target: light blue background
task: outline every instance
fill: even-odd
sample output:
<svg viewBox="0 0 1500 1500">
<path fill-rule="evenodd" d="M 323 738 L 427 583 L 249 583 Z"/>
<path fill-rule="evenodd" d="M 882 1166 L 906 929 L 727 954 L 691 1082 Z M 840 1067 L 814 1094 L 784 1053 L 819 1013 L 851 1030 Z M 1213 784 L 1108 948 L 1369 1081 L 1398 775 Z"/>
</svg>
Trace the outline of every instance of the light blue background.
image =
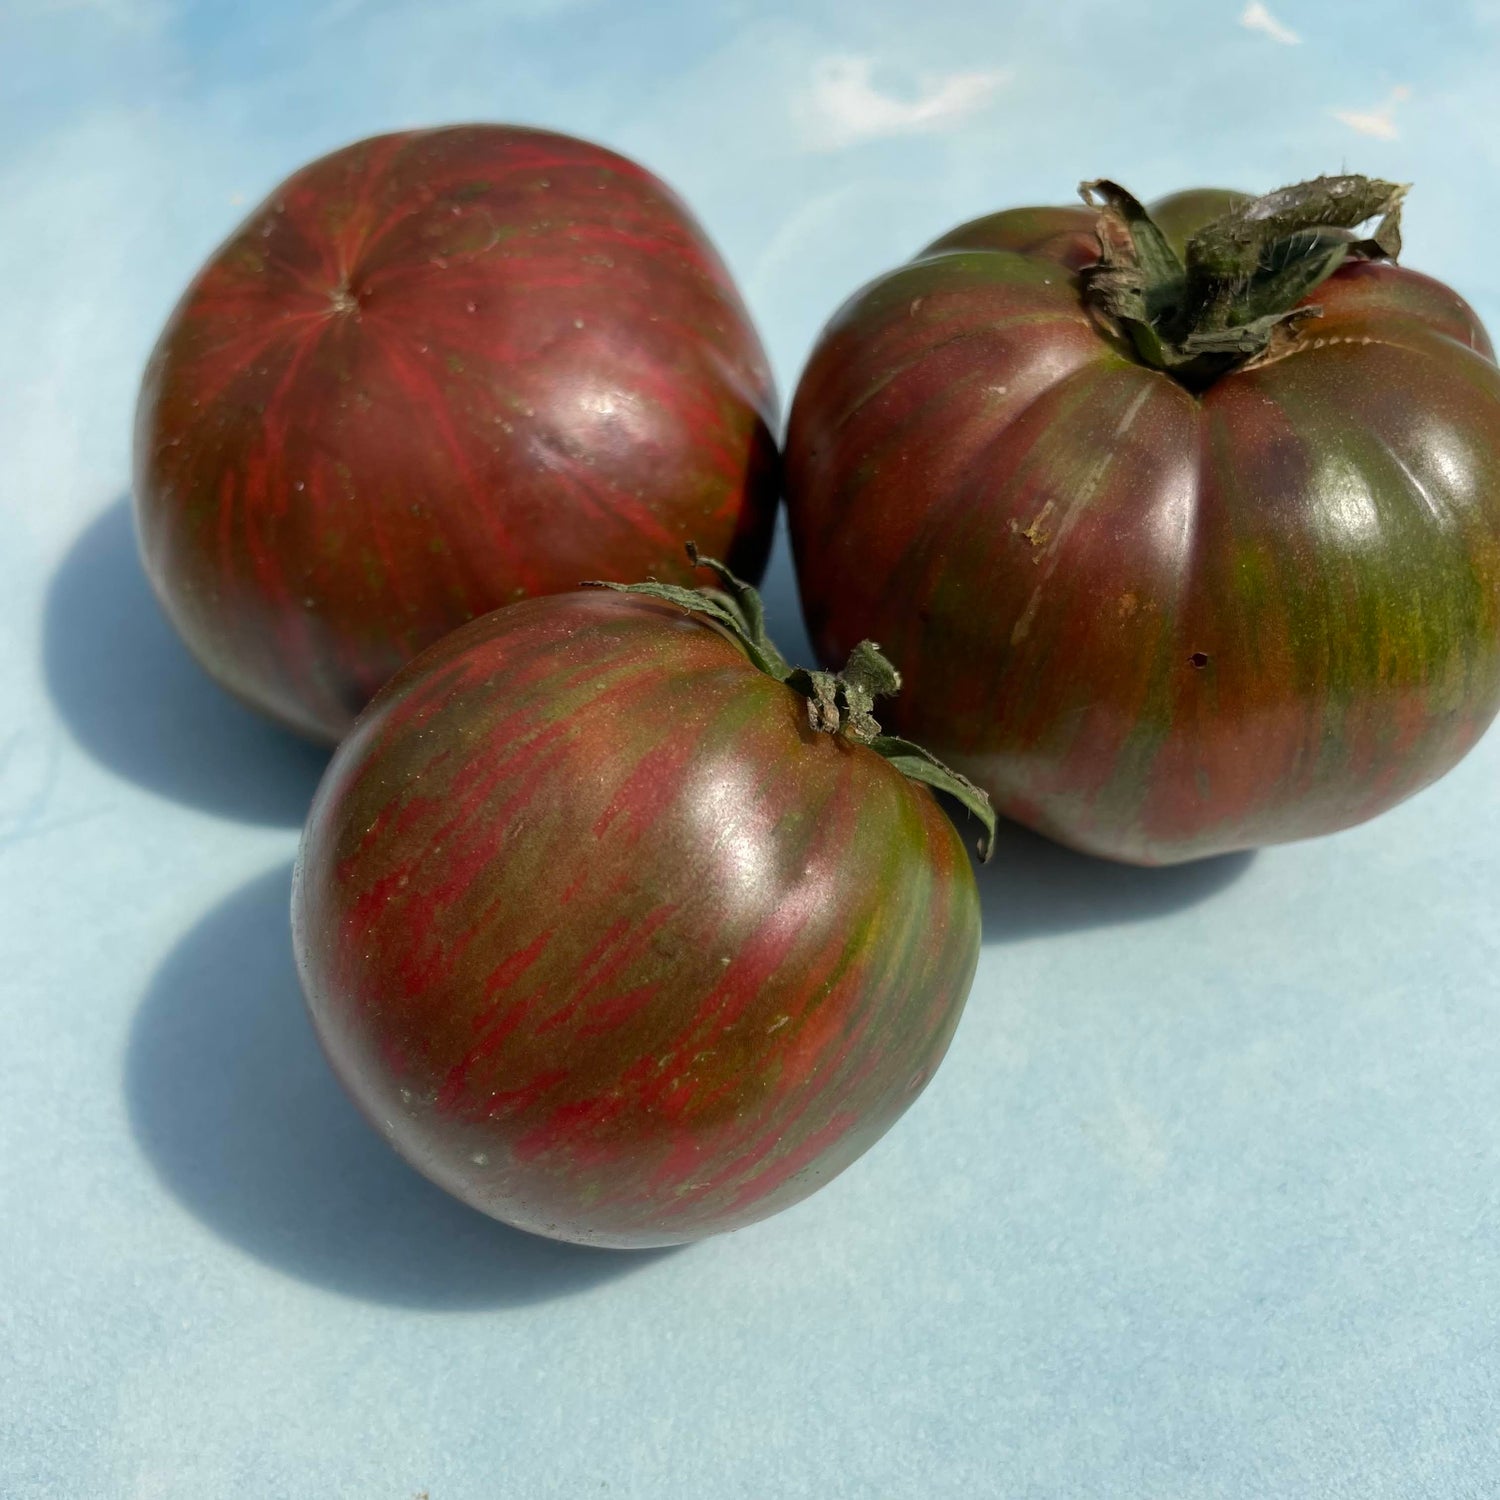
<svg viewBox="0 0 1500 1500">
<path fill-rule="evenodd" d="M 1500 978 L 1500 734 L 1440 785 L 1377 823 L 1335 838 L 1181 871 L 1131 873 L 1010 835 L 984 881 L 988 945 L 950 1061 L 900 1128 L 828 1190 L 767 1225 L 672 1254 L 615 1258 L 528 1240 L 463 1211 L 387 1155 L 336 1092 L 303 1024 L 284 926 L 289 864 L 319 759 L 226 703 L 186 660 L 145 593 L 123 508 L 134 384 L 172 299 L 219 237 L 289 169 L 358 134 L 467 117 L 538 122 L 602 140 L 662 172 L 692 203 L 741 279 L 788 391 L 820 323 L 850 289 L 960 219 L 1007 204 L 1067 200 L 1079 178 L 1111 174 L 1146 196 L 1204 180 L 1260 190 L 1341 165 L 1410 181 L 1406 260 L 1450 280 L 1500 326 L 1500 5 L 1278 0 L 1270 13 L 1232 0 L 570 4 L 541 0 L 215 4 L 182 0 L 4 0 L 0 5 L 0 1394 L 0 1493 L 8 1498 L 491 1500 L 493 1496 L 785 1500 L 795 1497 L 1483 1497 L 1500 1493 Z M 783 555 L 769 592 L 793 637 Z"/>
</svg>

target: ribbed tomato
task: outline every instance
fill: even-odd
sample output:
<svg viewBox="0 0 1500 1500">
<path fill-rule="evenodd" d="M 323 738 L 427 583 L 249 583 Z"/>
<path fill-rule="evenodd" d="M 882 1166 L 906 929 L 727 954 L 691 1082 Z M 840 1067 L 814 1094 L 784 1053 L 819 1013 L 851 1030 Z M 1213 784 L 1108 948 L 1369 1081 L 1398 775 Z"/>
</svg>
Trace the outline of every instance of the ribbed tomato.
<svg viewBox="0 0 1500 1500">
<path fill-rule="evenodd" d="M 1140 863 L 1163 863 L 1331 831 L 1374 815 L 1442 775 L 1471 747 L 1500 706 L 1500 373 L 1476 315 L 1450 288 L 1392 263 L 1399 189 L 1350 177 L 1321 180 L 1253 201 L 1218 190 L 1178 194 L 1147 211 L 1114 184 L 1088 185 L 1097 207 L 1012 210 L 966 224 L 854 296 L 826 329 L 797 390 L 785 455 L 791 524 L 803 601 L 817 649 L 830 661 L 867 633 L 889 648 L 907 679 L 892 722 L 987 788 L 1000 812 L 1084 850 Z M 1357 241 L 1351 227 L 1379 214 L 1376 238 Z"/>
<path fill-rule="evenodd" d="M 979 913 L 974 877 L 957 832 L 930 791 L 897 769 L 972 795 L 911 749 L 878 736 L 853 662 L 844 678 L 787 672 L 760 632 L 756 605 L 728 622 L 723 601 L 689 602 L 713 618 L 685 614 L 678 602 L 631 592 L 584 592 L 520 602 L 453 633 L 397 676 L 371 704 L 334 757 L 307 822 L 292 903 L 297 956 L 312 1019 L 337 1074 L 375 1126 L 424 1174 L 489 1215 L 553 1237 L 618 1247 L 669 1244 L 744 1225 L 804 1197 L 863 1153 L 915 1099 L 948 1048 L 978 959 Z"/>
<path fill-rule="evenodd" d="M 172 314 L 146 370 L 136 427 L 135 500 L 145 566 L 171 619 L 206 668 L 238 697 L 304 734 L 331 742 L 393 671 L 452 628 L 516 598 L 575 588 L 580 578 L 682 578 L 688 536 L 755 577 L 765 563 L 776 500 L 774 390 L 759 340 L 721 262 L 683 205 L 651 173 L 603 148 L 541 130 L 479 125 L 386 135 L 334 152 L 290 177 L 215 253 Z"/>
</svg>

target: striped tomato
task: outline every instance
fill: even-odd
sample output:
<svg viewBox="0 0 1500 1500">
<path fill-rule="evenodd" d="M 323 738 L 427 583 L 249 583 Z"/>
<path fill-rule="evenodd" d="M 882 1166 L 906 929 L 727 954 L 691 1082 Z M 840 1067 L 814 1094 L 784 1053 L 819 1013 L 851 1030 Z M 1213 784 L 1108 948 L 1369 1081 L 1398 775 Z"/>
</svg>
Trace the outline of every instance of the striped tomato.
<svg viewBox="0 0 1500 1500">
<path fill-rule="evenodd" d="M 381 136 L 330 154 L 292 176 L 216 251 L 170 318 L 145 373 L 136 427 L 135 498 L 144 563 L 168 614 L 203 665 L 237 696 L 307 736 L 336 741 L 366 700 L 397 668 L 452 628 L 513 599 L 575 588 L 580 578 L 686 577 L 680 539 L 690 535 L 756 577 L 768 551 L 775 500 L 775 396 L 762 348 L 724 267 L 682 204 L 650 173 L 607 150 L 557 134 L 505 126 L 468 126 Z"/>
<path fill-rule="evenodd" d="M 1442 775 L 1474 744 L 1500 705 L 1500 373 L 1475 313 L 1448 287 L 1392 263 L 1400 190 L 1358 178 L 1325 179 L 1251 201 L 1217 190 L 1178 194 L 1147 210 L 1112 183 L 1087 185 L 1094 207 L 1012 210 L 966 224 L 855 296 L 825 330 L 794 400 L 786 456 L 791 523 L 804 605 L 818 650 L 830 660 L 867 632 L 889 647 L 907 679 L 892 720 L 990 791 L 1000 812 L 1086 851 L 1140 863 L 1164 863 L 1332 831 L 1375 815 Z M 1351 227 L 1380 216 L 1373 239 L 1356 240 Z"/>
<path fill-rule="evenodd" d="M 983 799 L 910 745 L 881 735 L 868 711 L 895 674 L 866 644 L 840 676 L 789 670 L 764 636 L 754 593 L 725 572 L 726 595 L 661 587 L 555 595 L 510 606 L 453 633 L 400 673 L 373 701 L 333 759 L 307 822 L 292 903 L 298 961 L 313 1022 L 337 1074 L 369 1118 L 419 1170 L 484 1213 L 557 1238 L 614 1246 L 666 1245 L 741 1226 L 799 1200 L 860 1156 L 915 1099 L 946 1051 L 976 966 L 980 916 L 972 871 L 956 830 L 922 781 L 955 791 L 988 818 Z"/>
</svg>

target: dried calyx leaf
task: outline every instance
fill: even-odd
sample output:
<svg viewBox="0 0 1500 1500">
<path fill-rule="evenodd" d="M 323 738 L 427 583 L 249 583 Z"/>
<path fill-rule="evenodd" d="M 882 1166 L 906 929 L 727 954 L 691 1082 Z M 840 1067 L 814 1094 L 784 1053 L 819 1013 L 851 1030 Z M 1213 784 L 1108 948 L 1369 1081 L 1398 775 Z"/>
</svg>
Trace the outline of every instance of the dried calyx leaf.
<svg viewBox="0 0 1500 1500">
<path fill-rule="evenodd" d="M 1297 306 L 1348 259 L 1395 259 L 1400 249 L 1400 209 L 1407 187 L 1356 175 L 1318 178 L 1239 203 L 1194 233 L 1180 258 L 1143 205 L 1119 185 L 1102 179 L 1079 186 L 1085 202 L 1099 209 L 1100 260 L 1082 272 L 1085 300 L 1128 335 L 1140 358 L 1194 388 L 1202 388 L 1222 373 L 1263 353 L 1277 334 L 1291 331 L 1300 320 L 1320 315 L 1318 307 Z M 1363 239 L 1352 231 L 1373 219 L 1376 227 Z"/>
<path fill-rule="evenodd" d="M 873 712 L 878 698 L 894 695 L 900 688 L 900 674 L 872 641 L 861 641 L 853 650 L 843 670 L 837 673 L 791 666 L 766 632 L 763 605 L 757 590 L 717 560 L 702 556 L 691 542 L 686 549 L 691 562 L 715 573 L 721 586 L 696 589 L 652 581 L 630 585 L 590 580 L 585 585 L 660 599 L 712 620 L 732 637 L 759 670 L 806 697 L 808 721 L 813 730 L 840 736 L 877 752 L 904 775 L 955 798 L 980 821 L 983 830 L 977 846 L 982 860 L 989 859 L 996 827 L 995 814 L 986 793 L 915 743 L 884 733 Z"/>
</svg>

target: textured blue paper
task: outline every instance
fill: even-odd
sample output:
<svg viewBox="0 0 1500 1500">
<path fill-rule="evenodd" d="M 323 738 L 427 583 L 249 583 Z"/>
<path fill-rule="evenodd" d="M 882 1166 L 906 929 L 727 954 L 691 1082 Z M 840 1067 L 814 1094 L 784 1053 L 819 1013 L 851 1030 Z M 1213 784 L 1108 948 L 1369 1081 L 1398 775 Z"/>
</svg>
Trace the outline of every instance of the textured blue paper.
<svg viewBox="0 0 1500 1500">
<path fill-rule="evenodd" d="M 303 1024 L 284 923 L 289 865 L 320 757 L 253 721 L 199 676 L 158 617 L 135 565 L 124 497 L 133 390 L 150 343 L 178 291 L 219 237 L 289 169 L 358 134 L 465 117 L 528 120 L 598 138 L 659 170 L 693 203 L 740 278 L 789 389 L 820 323 L 856 284 L 961 219 L 1003 204 L 1067 200 L 1079 178 L 1113 175 L 1144 196 L 1204 180 L 1262 189 L 1342 165 L 1412 182 L 1406 259 L 1454 283 L 1500 326 L 1500 8 L 1476 5 L 1179 0 L 569 4 L 551 0 L 212 4 L 205 0 L 9 0 L 0 10 L 0 1496 L 52 1500 L 375 1500 L 1083 1497 L 1476 1498 L 1500 1493 L 1500 736 L 1438 787 L 1375 824 L 1326 841 L 1155 875 L 1102 866 L 1012 835 L 985 880 L 987 948 L 950 1061 L 891 1137 L 814 1200 L 759 1228 L 672 1254 L 612 1257 L 531 1241 L 462 1210 L 390 1157 L 339 1096 Z M 783 557 L 769 591 L 784 632 L 793 606 Z"/>
</svg>

